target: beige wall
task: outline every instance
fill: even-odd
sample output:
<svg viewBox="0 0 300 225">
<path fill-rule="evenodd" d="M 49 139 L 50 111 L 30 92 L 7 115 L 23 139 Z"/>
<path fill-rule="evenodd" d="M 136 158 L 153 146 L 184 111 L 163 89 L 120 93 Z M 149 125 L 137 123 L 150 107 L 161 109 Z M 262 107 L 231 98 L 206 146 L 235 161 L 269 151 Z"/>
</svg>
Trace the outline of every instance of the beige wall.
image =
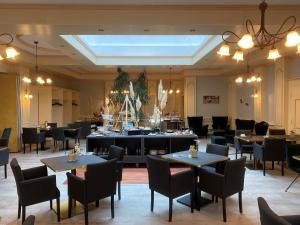
<svg viewBox="0 0 300 225">
<path fill-rule="evenodd" d="M 217 116 L 227 116 L 228 114 L 228 77 L 220 76 L 208 76 L 202 77 L 202 76 L 197 78 L 197 115 L 206 117 Z M 219 104 L 204 104 L 203 101 L 203 96 L 219 96 L 220 100 Z"/>
<path fill-rule="evenodd" d="M 105 82 L 101 80 L 74 80 L 73 84 L 73 88 L 79 91 L 80 93 L 80 114 L 82 118 L 87 117 L 93 115 L 93 112 L 99 112 L 101 106 L 102 108 L 105 104 Z"/>
<path fill-rule="evenodd" d="M 13 128 L 12 129 L 12 130 L 9 143 L 9 147 L 11 152 L 16 152 L 18 151 L 18 147 L 19 139 L 17 133 L 18 135 L 18 122 L 17 117 L 18 119 L 17 113 L 18 115 L 17 108 L 17 76 L 12 74 L 7 74 L 3 75 L 0 75 L 0 106 L 1 104 L 0 111 L 0 129 L 2 134 L 3 129 L 7 127 Z"/>
</svg>

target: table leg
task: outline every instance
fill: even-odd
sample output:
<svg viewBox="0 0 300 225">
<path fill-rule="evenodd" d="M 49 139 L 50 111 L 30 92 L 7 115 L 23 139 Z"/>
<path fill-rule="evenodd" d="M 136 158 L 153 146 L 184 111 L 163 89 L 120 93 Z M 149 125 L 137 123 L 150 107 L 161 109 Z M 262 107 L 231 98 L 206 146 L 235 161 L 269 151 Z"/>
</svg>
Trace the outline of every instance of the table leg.
<svg viewBox="0 0 300 225">
<path fill-rule="evenodd" d="M 74 175 L 76 175 L 76 169 L 73 169 L 72 171 L 71 169 L 71 173 Z"/>
<path fill-rule="evenodd" d="M 41 142 L 41 150 L 45 150 L 45 142 Z"/>
<path fill-rule="evenodd" d="M 69 140 L 67 138 L 66 143 L 66 148 L 68 151 L 69 147 Z"/>
<path fill-rule="evenodd" d="M 199 185 L 197 173 L 198 168 L 194 167 L 193 166 L 194 174 L 195 174 L 194 179 L 195 177 L 194 184 L 194 208 L 198 210 L 199 211 L 201 207 L 213 202 L 211 201 L 213 200 L 205 198 L 200 195 L 199 194 L 199 189 L 198 187 Z M 178 199 L 177 202 L 178 202 L 189 207 L 191 207 L 190 202 L 190 194 L 188 194 Z"/>
</svg>

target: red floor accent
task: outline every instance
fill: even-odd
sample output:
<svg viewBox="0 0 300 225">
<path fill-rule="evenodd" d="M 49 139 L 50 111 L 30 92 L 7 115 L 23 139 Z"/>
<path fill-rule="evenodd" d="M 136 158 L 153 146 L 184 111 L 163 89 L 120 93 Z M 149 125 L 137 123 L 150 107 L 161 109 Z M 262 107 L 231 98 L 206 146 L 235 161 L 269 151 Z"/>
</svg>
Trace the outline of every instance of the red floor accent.
<svg viewBox="0 0 300 225">
<path fill-rule="evenodd" d="M 146 168 L 124 168 L 123 171 L 123 176 L 122 183 L 125 184 L 148 184 L 148 173 Z M 171 171 L 172 174 L 175 173 L 181 172 L 186 170 L 189 168 L 172 168 Z M 83 169 L 77 169 L 76 171 L 76 175 L 83 178 L 85 170 Z M 66 184 L 67 184 L 67 180 L 63 183 Z"/>
</svg>

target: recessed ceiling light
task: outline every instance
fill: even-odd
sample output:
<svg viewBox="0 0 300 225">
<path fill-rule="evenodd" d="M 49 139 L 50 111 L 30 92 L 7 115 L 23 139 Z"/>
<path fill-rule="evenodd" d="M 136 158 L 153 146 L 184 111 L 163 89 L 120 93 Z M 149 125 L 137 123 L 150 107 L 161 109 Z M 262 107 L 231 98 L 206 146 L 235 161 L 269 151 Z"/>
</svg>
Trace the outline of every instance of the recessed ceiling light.
<svg viewBox="0 0 300 225">
<path fill-rule="evenodd" d="M 105 29 L 100 29 L 102 28 L 98 29 L 99 32 L 103 32 L 104 30 Z"/>
</svg>

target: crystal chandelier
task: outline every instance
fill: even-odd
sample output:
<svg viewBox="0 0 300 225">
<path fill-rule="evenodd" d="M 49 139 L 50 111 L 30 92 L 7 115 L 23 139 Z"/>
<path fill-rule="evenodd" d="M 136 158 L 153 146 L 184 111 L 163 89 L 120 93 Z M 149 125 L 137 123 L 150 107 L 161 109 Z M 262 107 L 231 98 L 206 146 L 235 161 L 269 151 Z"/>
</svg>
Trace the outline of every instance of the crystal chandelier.
<svg viewBox="0 0 300 225">
<path fill-rule="evenodd" d="M 243 60 L 243 51 L 255 47 L 260 49 L 264 49 L 266 47 L 271 47 L 267 59 L 274 60 L 278 59 L 281 55 L 275 45 L 285 39 L 286 39 L 285 44 L 286 47 L 297 47 L 297 54 L 300 54 L 300 35 L 296 30 L 300 28 L 300 27 L 296 25 L 297 21 L 295 16 L 290 16 L 284 20 L 282 24 L 276 32 L 272 33 L 266 28 L 265 23 L 265 14 L 268 4 L 263 0 L 259 7 L 261 14 L 261 22 L 260 27 L 256 32 L 254 26 L 251 20 L 247 19 L 246 22 L 246 34 L 240 36 L 232 31 L 226 31 L 222 34 L 222 38 L 225 43 L 221 47 L 217 53 L 222 56 L 230 56 L 230 44 L 234 44 L 237 49 L 233 57 L 238 62 Z M 227 37 L 229 36 L 234 39 L 228 40 Z"/>
<path fill-rule="evenodd" d="M 5 50 L 5 56 L 0 54 L 0 60 L 8 59 L 13 58 L 14 58 L 19 55 L 19 53 L 16 49 L 9 45 L 14 41 L 14 40 L 13 36 L 9 33 L 4 33 L 0 34 L 1 39 L 3 37 L 9 38 L 8 39 L 7 41 L 3 41 L 0 45 L 5 45 L 7 46 Z"/>
</svg>

